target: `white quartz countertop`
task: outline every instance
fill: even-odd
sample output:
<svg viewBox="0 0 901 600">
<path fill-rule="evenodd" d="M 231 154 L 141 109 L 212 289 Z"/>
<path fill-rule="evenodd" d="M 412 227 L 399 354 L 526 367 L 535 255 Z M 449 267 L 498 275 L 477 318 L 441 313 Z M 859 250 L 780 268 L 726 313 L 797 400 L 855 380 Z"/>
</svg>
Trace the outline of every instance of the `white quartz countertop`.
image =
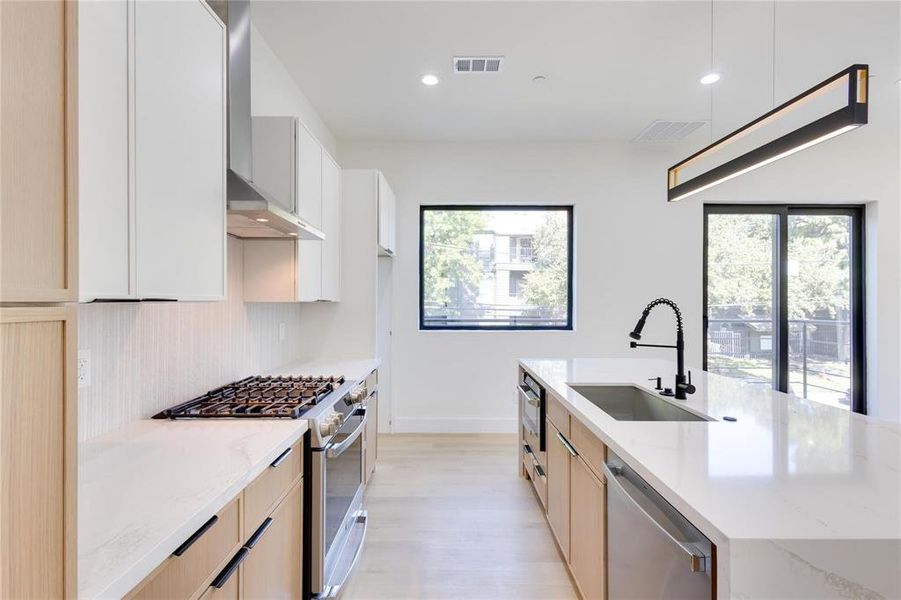
<svg viewBox="0 0 901 600">
<path fill-rule="evenodd" d="M 569 384 L 633 384 L 655 394 L 650 377 L 663 376 L 664 385 L 672 387 L 675 365 L 665 360 L 630 358 L 582 358 L 573 359 L 523 359 L 519 363 L 532 374 L 579 419 L 711 539 L 731 554 L 720 553 L 720 565 L 734 567 L 732 585 L 727 595 L 735 597 L 785 597 L 785 588 L 762 587 L 760 574 L 780 561 L 822 585 L 812 597 L 901 597 L 901 491 L 901 426 L 722 376 L 692 371 L 697 392 L 685 401 L 670 401 L 717 420 L 709 422 L 655 422 L 617 421 L 571 388 Z M 748 562 L 749 548 L 779 550 Z M 738 577 L 740 560 L 757 566 Z M 736 422 L 722 421 L 723 416 L 736 417 Z"/>
<path fill-rule="evenodd" d="M 80 598 L 120 598 L 149 574 L 195 531 L 253 480 L 286 448 L 302 436 L 308 428 L 306 420 L 257 420 L 243 419 L 167 421 L 146 419 L 132 424 L 114 432 L 82 443 L 79 449 L 78 531 L 78 593 Z M 360 381 L 379 365 L 375 359 L 350 361 L 300 361 L 271 370 L 270 374 L 344 375 L 348 381 Z"/>
</svg>

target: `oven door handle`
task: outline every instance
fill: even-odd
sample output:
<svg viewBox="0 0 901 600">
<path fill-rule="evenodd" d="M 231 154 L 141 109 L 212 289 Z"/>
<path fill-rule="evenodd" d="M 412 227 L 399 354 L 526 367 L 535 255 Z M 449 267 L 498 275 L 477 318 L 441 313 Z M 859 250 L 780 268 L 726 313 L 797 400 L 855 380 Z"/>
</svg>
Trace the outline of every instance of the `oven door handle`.
<svg viewBox="0 0 901 600">
<path fill-rule="evenodd" d="M 363 432 L 366 426 L 368 419 L 367 409 L 362 408 L 358 410 L 363 413 L 363 418 L 360 423 L 348 437 L 338 444 L 329 445 L 326 450 L 326 458 L 334 458 L 339 456 L 350 447 Z"/>
<path fill-rule="evenodd" d="M 533 398 L 534 393 L 524 385 L 520 385 L 516 387 L 526 403 L 536 408 L 540 408 L 540 398 Z"/>
</svg>

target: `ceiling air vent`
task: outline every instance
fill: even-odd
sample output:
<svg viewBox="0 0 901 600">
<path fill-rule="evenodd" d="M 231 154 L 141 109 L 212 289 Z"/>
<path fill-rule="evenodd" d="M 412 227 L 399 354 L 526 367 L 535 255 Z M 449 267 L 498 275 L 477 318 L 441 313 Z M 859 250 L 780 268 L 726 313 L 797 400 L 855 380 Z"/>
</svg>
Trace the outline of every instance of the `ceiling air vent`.
<svg viewBox="0 0 901 600">
<path fill-rule="evenodd" d="M 503 56 L 480 56 L 478 57 L 454 57 L 454 72 L 463 74 L 478 73 L 499 73 L 503 64 Z"/>
<path fill-rule="evenodd" d="M 659 120 L 655 120 L 638 134 L 632 141 L 636 143 L 655 142 L 671 142 L 680 141 L 707 123 L 703 121 L 685 122 L 676 122 Z"/>
</svg>

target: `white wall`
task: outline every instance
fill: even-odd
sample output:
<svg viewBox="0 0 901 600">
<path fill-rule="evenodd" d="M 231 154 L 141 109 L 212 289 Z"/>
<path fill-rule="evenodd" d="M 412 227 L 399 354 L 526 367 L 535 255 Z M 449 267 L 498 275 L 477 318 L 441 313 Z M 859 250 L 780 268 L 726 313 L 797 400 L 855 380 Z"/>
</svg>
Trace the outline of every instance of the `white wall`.
<svg viewBox="0 0 901 600">
<path fill-rule="evenodd" d="M 228 294 L 225 302 L 133 303 L 99 303 L 78 305 L 78 350 L 89 350 L 91 359 L 91 385 L 79 389 L 79 440 L 85 440 L 106 433 L 136 420 L 149 417 L 163 409 L 235 380 L 267 370 L 294 360 L 301 353 L 300 310 L 297 304 L 244 304 L 242 297 L 242 241 L 228 236 Z M 286 339 L 279 342 L 278 331 L 280 322 L 286 324 Z"/>
<path fill-rule="evenodd" d="M 699 366 L 702 352 L 702 203 L 722 201 L 759 202 L 871 202 L 870 227 L 869 331 L 870 413 L 888 418 L 899 419 L 898 342 L 898 158 L 897 121 L 890 119 L 884 130 L 865 128 L 680 203 L 665 202 L 665 168 L 686 154 L 684 149 L 617 143 L 456 144 L 452 143 L 341 143 L 341 163 L 349 168 L 375 167 L 384 171 L 398 197 L 398 246 L 394 281 L 394 431 L 511 431 L 515 426 L 515 408 L 511 388 L 516 361 L 519 357 L 620 355 L 634 353 L 671 357 L 671 351 L 629 350 L 627 334 L 647 301 L 665 295 L 677 301 L 685 316 L 689 365 Z M 418 205 L 431 203 L 534 203 L 575 205 L 575 332 L 422 332 L 418 330 Z M 662 310 L 648 322 L 646 339 L 667 342 L 674 336 L 673 318 Z"/>
<path fill-rule="evenodd" d="M 297 116 L 319 140 L 322 145 L 334 156 L 336 151 L 336 140 L 315 109 L 296 84 L 283 64 L 274 53 L 266 40 L 256 27 L 251 25 L 251 110 L 253 116 Z"/>
</svg>

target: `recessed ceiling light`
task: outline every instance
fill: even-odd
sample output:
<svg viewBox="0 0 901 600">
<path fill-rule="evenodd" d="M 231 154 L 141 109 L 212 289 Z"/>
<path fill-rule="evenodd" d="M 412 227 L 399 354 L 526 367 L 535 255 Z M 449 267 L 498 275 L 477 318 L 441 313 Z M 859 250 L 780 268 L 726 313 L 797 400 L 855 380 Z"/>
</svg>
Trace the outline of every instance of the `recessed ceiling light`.
<svg viewBox="0 0 901 600">
<path fill-rule="evenodd" d="M 267 218 L 256 218 L 255 220 L 258 222 L 265 223 L 269 221 Z"/>
<path fill-rule="evenodd" d="M 709 85 L 714 83 L 720 80 L 720 75 L 717 73 L 710 73 L 705 75 L 700 79 L 700 83 L 705 85 Z"/>
<path fill-rule="evenodd" d="M 439 84 L 439 79 L 436 75 L 432 74 L 425 74 L 421 76 L 421 83 L 428 86 L 433 86 Z"/>
</svg>

